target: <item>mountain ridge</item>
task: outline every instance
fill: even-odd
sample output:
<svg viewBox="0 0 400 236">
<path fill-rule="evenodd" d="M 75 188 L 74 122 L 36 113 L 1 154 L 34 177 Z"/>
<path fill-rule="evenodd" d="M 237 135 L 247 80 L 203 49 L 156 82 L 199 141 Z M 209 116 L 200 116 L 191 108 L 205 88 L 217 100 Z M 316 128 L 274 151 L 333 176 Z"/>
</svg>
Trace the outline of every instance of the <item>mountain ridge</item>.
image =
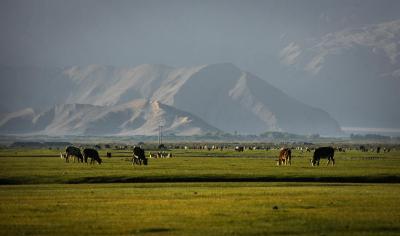
<svg viewBox="0 0 400 236">
<path fill-rule="evenodd" d="M 115 107 L 140 99 L 144 99 L 148 101 L 160 101 L 161 106 L 166 105 L 165 109 L 181 114 L 180 111 L 193 115 L 209 125 L 225 132 L 239 132 L 245 134 L 257 134 L 267 131 L 281 131 L 294 133 L 309 134 L 336 135 L 342 133 L 338 124 L 326 111 L 309 106 L 291 97 L 267 82 L 250 73 L 241 70 L 231 63 L 214 64 L 180 68 L 175 68 L 163 65 L 156 65 L 146 64 L 131 68 L 129 67 L 121 68 L 110 66 L 92 65 L 83 67 L 79 66 L 68 68 L 60 72 L 59 79 L 69 81 L 63 84 L 71 85 L 58 88 L 49 88 L 56 90 L 63 90 L 59 97 L 56 92 L 57 100 L 64 100 L 66 104 L 89 104 L 108 108 Z M 144 129 L 152 129 L 148 126 L 143 126 L 143 130 L 137 130 L 145 134 Z M 146 125 L 144 121 L 137 120 L 138 124 Z M 120 131 L 120 133 L 128 136 L 129 132 Z M 92 107 L 90 111 L 98 115 Z M 59 124 L 59 129 L 64 130 L 63 126 Z M 50 125 L 49 132 L 53 130 Z M 158 125 L 152 124 L 151 128 Z M 172 107 L 178 110 L 173 111 Z"/>
<path fill-rule="evenodd" d="M 102 106 L 87 104 L 65 104 L 57 105 L 46 111 L 35 114 L 31 108 L 28 112 L 18 112 L 11 116 L 0 121 L 0 132 L 8 134 L 7 131 L 15 131 L 9 133 L 17 133 L 41 135 L 146 135 L 157 135 L 160 123 L 164 126 L 163 131 L 168 134 L 173 134 L 182 136 L 191 135 L 200 135 L 209 132 L 219 132 L 218 129 L 207 124 L 199 118 L 188 113 L 169 106 L 156 101 L 150 101 L 142 99 L 138 99 L 127 103 L 114 106 Z M 13 125 L 26 127 L 26 130 L 13 129 Z"/>
</svg>

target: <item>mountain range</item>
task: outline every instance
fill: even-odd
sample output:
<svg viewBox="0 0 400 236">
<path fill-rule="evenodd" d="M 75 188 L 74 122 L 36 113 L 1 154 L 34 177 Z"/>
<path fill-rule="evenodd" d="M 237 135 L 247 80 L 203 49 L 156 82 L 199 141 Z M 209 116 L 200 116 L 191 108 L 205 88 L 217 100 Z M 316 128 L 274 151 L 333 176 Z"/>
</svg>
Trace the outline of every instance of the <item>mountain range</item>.
<svg viewBox="0 0 400 236">
<path fill-rule="evenodd" d="M 303 134 L 337 135 L 342 133 L 338 124 L 326 111 L 305 104 L 284 93 L 264 80 L 229 63 L 220 63 L 193 67 L 175 68 L 164 65 L 142 65 L 135 67 L 119 67 L 95 65 L 85 66 L 77 66 L 61 69 L 16 68 L 0 67 L 0 75 L 6 86 L 1 88 L 1 100 L 0 133 L 7 134 L 20 133 L 60 135 L 156 135 L 160 122 L 164 127 L 165 132 L 178 135 L 186 135 L 203 134 L 209 132 L 237 132 L 247 134 L 258 134 L 267 131 L 280 131 Z"/>
<path fill-rule="evenodd" d="M 219 130 L 207 124 L 200 119 L 192 115 L 156 101 L 151 102 L 143 99 L 137 99 L 124 104 L 112 106 L 100 106 L 85 104 L 70 104 L 56 105 L 47 111 L 36 114 L 33 110 L 29 108 L 18 112 L 11 113 L 3 118 L 0 124 L 1 132 L 8 133 L 31 133 L 51 135 L 114 135 L 157 135 L 160 123 L 162 120 L 163 132 L 167 134 L 170 133 L 183 136 L 209 132 L 215 132 Z"/>
</svg>

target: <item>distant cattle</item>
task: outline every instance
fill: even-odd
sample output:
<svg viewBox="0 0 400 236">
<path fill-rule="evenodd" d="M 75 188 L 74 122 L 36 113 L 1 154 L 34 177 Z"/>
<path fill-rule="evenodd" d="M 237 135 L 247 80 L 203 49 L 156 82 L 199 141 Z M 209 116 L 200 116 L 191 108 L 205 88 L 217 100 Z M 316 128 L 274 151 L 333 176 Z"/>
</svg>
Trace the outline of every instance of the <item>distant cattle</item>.
<svg viewBox="0 0 400 236">
<path fill-rule="evenodd" d="M 340 152 L 345 152 L 345 149 L 341 147 L 337 147 L 336 150 Z"/>
<path fill-rule="evenodd" d="M 145 165 L 149 164 L 148 163 L 148 161 L 146 157 L 145 158 L 145 153 L 144 149 L 141 148 L 137 146 L 135 146 L 133 150 L 132 161 L 132 165 L 136 164 L 141 165 L 143 163 Z"/>
<path fill-rule="evenodd" d="M 287 148 L 282 148 L 280 151 L 279 156 L 278 163 L 277 163 L 279 166 L 283 164 L 286 165 L 291 165 L 291 149 Z"/>
<path fill-rule="evenodd" d="M 68 146 L 66 149 L 66 162 L 69 162 L 69 159 L 72 158 L 73 158 L 74 163 L 77 158 L 78 162 L 83 162 L 83 157 L 81 152 L 79 148 L 72 146 Z"/>
<path fill-rule="evenodd" d="M 149 153 L 149 157 L 150 159 L 155 158 L 157 158 L 157 153 Z"/>
<path fill-rule="evenodd" d="M 173 157 L 172 153 L 164 153 L 164 157 L 167 158 L 172 158 Z"/>
<path fill-rule="evenodd" d="M 168 152 L 163 151 L 161 152 L 151 153 L 149 154 L 149 158 L 171 158 L 173 157 L 172 153 L 168 153 Z"/>
<path fill-rule="evenodd" d="M 363 152 L 367 152 L 369 150 L 363 145 L 362 144 L 359 148 L 359 150 Z"/>
<path fill-rule="evenodd" d="M 313 157 L 311 161 L 312 166 L 316 166 L 315 165 L 319 166 L 320 159 L 328 159 L 328 161 L 327 166 L 332 160 L 332 165 L 335 165 L 334 154 L 334 149 L 331 147 L 320 147 L 315 150 Z"/>
<path fill-rule="evenodd" d="M 112 156 L 111 152 L 107 152 L 106 154 L 107 158 L 111 158 Z"/>
<path fill-rule="evenodd" d="M 157 156 L 160 158 L 171 158 L 172 157 L 172 153 L 164 152 L 158 152 Z"/>
<path fill-rule="evenodd" d="M 97 150 L 88 148 L 83 150 L 83 155 L 85 163 L 87 163 L 88 158 L 90 158 L 90 164 L 94 164 L 96 161 L 99 164 L 103 163 L 102 162 L 102 160 L 99 155 L 97 151 Z"/>
<path fill-rule="evenodd" d="M 242 146 L 236 146 L 235 149 L 235 151 L 242 152 L 244 151 L 244 147 Z"/>
<path fill-rule="evenodd" d="M 68 162 L 67 159 L 67 154 L 65 153 L 61 153 L 60 151 L 60 155 L 61 159 L 65 159 L 66 162 Z"/>
</svg>

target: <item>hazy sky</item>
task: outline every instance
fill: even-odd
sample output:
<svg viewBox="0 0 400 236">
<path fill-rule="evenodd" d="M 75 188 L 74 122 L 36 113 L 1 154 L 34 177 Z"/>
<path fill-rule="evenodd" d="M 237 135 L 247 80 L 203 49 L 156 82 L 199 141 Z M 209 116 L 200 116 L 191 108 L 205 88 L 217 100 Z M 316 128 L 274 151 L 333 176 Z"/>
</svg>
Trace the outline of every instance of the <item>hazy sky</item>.
<svg viewBox="0 0 400 236">
<path fill-rule="evenodd" d="M 263 76 L 263 65 L 276 60 L 279 52 L 287 42 L 313 37 L 345 28 L 391 20 L 399 18 L 400 1 L 364 0 L 351 1 L 339 0 L 326 1 L 316 0 L 310 1 L 298 0 L 286 1 L 282 0 L 272 1 L 150 1 L 102 1 L 82 0 L 76 1 L 36 0 L 32 1 L 20 0 L 0 0 L 0 64 L 11 65 L 62 66 L 96 64 L 119 65 L 136 65 L 146 63 L 168 64 L 174 66 L 215 63 L 229 61 Z"/>
<path fill-rule="evenodd" d="M 327 110 L 345 126 L 357 126 L 358 121 L 371 127 L 400 128 L 400 111 L 392 109 L 387 113 L 387 107 L 396 107 L 400 102 L 400 45 L 397 33 L 398 25 L 390 26 L 396 33 L 394 38 L 382 28 L 377 30 L 378 34 L 365 35 L 361 47 L 365 52 L 351 53 L 331 64 L 315 83 L 308 79 L 310 75 L 305 75 L 300 79 L 296 71 L 291 77 L 282 72 L 282 66 L 279 55 L 282 50 L 293 42 L 305 42 L 315 39 L 325 39 L 327 34 L 400 19 L 400 0 L 283 0 L 259 1 L 215 0 L 209 1 L 171 0 L 115 1 L 103 0 L 68 0 L 64 1 L 50 0 L 0 0 L 0 65 L 20 66 L 60 67 L 95 64 L 122 66 L 136 66 L 142 64 L 164 64 L 174 66 L 188 66 L 226 62 L 232 62 L 240 68 L 255 74 L 275 85 L 294 97 L 308 104 Z M 375 58 L 375 52 L 381 49 L 390 52 L 394 60 L 390 61 L 382 57 Z M 392 37 L 387 45 L 377 44 L 378 48 L 368 43 L 372 40 L 378 40 L 382 37 Z M 386 74 L 394 73 L 398 79 L 390 81 L 383 81 L 379 73 Z M 293 58 L 300 49 L 294 43 L 289 52 L 289 59 Z M 339 38 L 326 42 L 341 43 L 345 49 L 349 46 Z M 352 37 L 345 39 L 353 46 Z M 358 68 L 366 69 L 362 74 Z M 372 73 L 375 66 L 377 74 Z"/>
</svg>

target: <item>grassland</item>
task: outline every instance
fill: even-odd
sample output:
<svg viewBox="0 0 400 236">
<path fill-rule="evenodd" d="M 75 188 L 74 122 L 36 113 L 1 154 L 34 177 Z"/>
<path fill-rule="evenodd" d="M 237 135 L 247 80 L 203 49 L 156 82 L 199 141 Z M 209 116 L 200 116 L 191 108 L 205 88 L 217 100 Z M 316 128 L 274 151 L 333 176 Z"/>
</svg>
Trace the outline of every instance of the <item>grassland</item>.
<svg viewBox="0 0 400 236">
<path fill-rule="evenodd" d="M 388 153 L 379 153 L 351 151 L 336 154 L 337 166 L 310 167 L 309 160 L 311 153 L 294 151 L 293 166 L 276 166 L 277 151 L 247 151 L 240 153 L 232 151 L 172 150 L 176 157 L 169 159 L 151 159 L 148 166 L 132 166 L 127 160 L 131 153 L 124 151 L 113 151 L 113 158 L 104 158 L 103 165 L 89 165 L 63 162 L 58 156 L 58 150 L 2 149 L 0 153 L 0 235 L 100 235 L 104 234 L 123 235 L 299 235 L 400 235 L 400 206 L 398 198 L 400 194 L 400 153 L 395 151 Z M 107 150 L 102 150 L 100 155 L 104 155 Z"/>
</svg>

